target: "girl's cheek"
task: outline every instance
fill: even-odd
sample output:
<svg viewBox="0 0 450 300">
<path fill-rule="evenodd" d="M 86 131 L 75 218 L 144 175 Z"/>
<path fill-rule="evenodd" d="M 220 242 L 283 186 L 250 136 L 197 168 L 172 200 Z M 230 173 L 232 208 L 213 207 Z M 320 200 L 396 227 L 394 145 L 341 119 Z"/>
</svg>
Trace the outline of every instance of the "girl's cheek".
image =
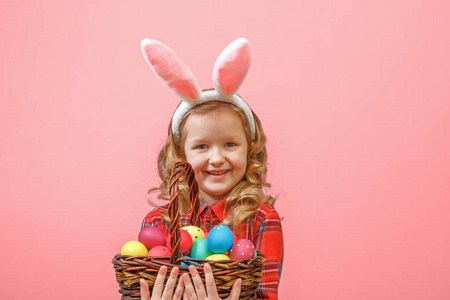
<svg viewBox="0 0 450 300">
<path fill-rule="evenodd" d="M 191 156 L 187 156 L 186 159 L 187 162 L 191 164 L 194 169 L 195 169 L 195 168 L 197 165 L 197 160 L 196 158 Z"/>
</svg>

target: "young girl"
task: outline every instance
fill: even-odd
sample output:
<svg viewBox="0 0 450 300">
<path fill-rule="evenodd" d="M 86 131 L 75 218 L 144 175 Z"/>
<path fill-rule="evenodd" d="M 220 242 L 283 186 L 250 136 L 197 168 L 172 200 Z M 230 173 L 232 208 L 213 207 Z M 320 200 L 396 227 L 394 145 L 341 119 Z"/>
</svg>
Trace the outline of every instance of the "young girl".
<svg viewBox="0 0 450 300">
<path fill-rule="evenodd" d="M 218 224 L 228 225 L 239 238 L 246 238 L 253 242 L 257 250 L 265 254 L 266 260 L 263 267 L 263 274 L 257 295 L 257 299 L 277 299 L 279 281 L 283 258 L 283 239 L 280 218 L 273 206 L 275 199 L 265 194 L 262 189 L 270 185 L 265 181 L 267 152 L 265 146 L 266 140 L 260 121 L 246 103 L 236 93 L 248 70 L 251 59 L 251 49 L 249 43 L 241 37 L 229 45 L 217 59 L 213 70 L 214 89 L 202 91 L 193 75 L 169 47 L 158 41 L 146 39 L 142 41 L 143 53 L 153 70 L 182 100 L 172 118 L 169 128 L 167 141 L 159 154 L 158 167 L 162 182 L 159 188 L 152 189 L 148 192 L 159 191 L 158 199 L 169 200 L 169 181 L 172 168 L 178 161 L 186 161 L 192 165 L 199 188 L 201 226 L 205 233 Z M 170 278 L 166 285 L 165 297 L 179 299 L 184 289 L 189 295 L 184 296 L 190 299 L 212 299 L 215 289 L 213 278 L 209 266 L 205 264 L 207 284 L 206 291 L 198 277 L 195 268 L 190 269 L 195 288 L 191 284 L 190 280 L 182 281 L 173 292 L 178 268 L 174 268 Z M 155 226 L 161 229 L 167 234 L 171 225 L 166 205 L 155 208 L 145 218 L 141 227 Z M 186 183 L 180 182 L 180 190 L 181 226 L 190 225 L 189 189 Z M 158 299 L 163 291 L 162 286 L 166 268 L 161 268 L 159 279 L 160 286 L 155 285 L 153 293 L 157 295 L 153 299 Z M 238 299 L 240 282 L 236 281 L 229 299 Z M 143 297 L 149 297 L 143 281 Z"/>
</svg>

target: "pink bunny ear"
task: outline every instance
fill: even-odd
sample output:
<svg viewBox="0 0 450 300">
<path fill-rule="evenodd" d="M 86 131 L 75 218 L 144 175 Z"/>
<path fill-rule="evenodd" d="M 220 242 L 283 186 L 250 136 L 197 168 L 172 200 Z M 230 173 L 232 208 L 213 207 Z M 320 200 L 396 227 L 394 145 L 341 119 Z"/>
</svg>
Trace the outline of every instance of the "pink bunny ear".
<svg viewBox="0 0 450 300">
<path fill-rule="evenodd" d="M 141 43 L 142 51 L 146 60 L 157 76 L 161 78 L 168 87 L 169 87 L 184 100 L 191 102 L 197 98 L 201 90 L 197 80 L 187 67 L 177 56 L 173 50 L 163 43 L 150 39 L 143 39 Z"/>
<path fill-rule="evenodd" d="M 250 45 L 245 38 L 239 38 L 226 47 L 218 57 L 215 63 L 213 73 L 213 78 L 215 89 L 221 94 L 227 96 L 236 93 L 243 81 L 247 73 L 250 66 L 252 54 Z"/>
</svg>

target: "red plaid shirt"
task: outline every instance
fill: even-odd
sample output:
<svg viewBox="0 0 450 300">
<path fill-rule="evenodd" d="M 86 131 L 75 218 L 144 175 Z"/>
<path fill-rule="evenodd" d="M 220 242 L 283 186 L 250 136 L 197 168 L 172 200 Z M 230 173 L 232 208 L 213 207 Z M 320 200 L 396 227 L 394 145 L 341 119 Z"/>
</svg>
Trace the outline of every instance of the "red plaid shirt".
<svg viewBox="0 0 450 300">
<path fill-rule="evenodd" d="M 263 266 L 263 273 L 257 296 L 257 299 L 278 299 L 278 286 L 282 268 L 283 258 L 283 243 L 282 228 L 280 218 L 274 207 L 265 203 L 258 209 L 254 219 L 242 223 L 240 228 L 241 232 L 236 238 L 246 238 L 253 242 L 257 250 L 265 254 L 266 260 Z M 224 213 L 224 206 L 225 200 L 221 200 L 210 207 L 202 203 L 200 210 L 200 216 L 202 220 L 202 227 L 203 231 L 208 232 L 213 227 L 220 224 L 226 216 Z M 162 219 L 161 215 L 163 208 L 156 208 L 146 215 L 142 224 L 142 228 L 149 226 L 155 226 L 163 230 L 166 235 L 169 229 L 170 224 Z M 181 217 L 181 227 L 190 225 L 189 215 Z"/>
</svg>

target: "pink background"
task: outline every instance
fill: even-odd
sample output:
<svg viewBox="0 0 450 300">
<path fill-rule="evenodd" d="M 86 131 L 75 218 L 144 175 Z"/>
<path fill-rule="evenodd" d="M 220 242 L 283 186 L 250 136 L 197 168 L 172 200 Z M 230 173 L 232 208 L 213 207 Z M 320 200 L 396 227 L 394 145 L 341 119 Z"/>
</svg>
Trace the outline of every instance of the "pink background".
<svg viewBox="0 0 450 300">
<path fill-rule="evenodd" d="M 261 118 L 269 138 L 270 174 L 274 194 L 279 194 L 278 211 L 284 217 L 285 259 L 280 291 L 280 299 L 450 299 L 450 201 L 450 88 L 450 5 L 448 1 L 277 1 L 162 1 L 3 1 L 0 5 L 0 77 L 0 177 L 1 299 L 119 299 L 111 259 L 126 241 L 136 239 L 142 218 L 150 209 L 145 199 L 146 189 L 159 183 L 156 174 L 156 155 L 163 142 L 169 120 L 178 100 L 153 75 L 140 53 L 140 40 L 146 36 L 167 42 L 191 68 L 204 89 L 212 86 L 211 72 L 215 58 L 228 43 L 240 36 L 247 37 L 254 49 L 254 62 L 240 93 Z"/>
</svg>

